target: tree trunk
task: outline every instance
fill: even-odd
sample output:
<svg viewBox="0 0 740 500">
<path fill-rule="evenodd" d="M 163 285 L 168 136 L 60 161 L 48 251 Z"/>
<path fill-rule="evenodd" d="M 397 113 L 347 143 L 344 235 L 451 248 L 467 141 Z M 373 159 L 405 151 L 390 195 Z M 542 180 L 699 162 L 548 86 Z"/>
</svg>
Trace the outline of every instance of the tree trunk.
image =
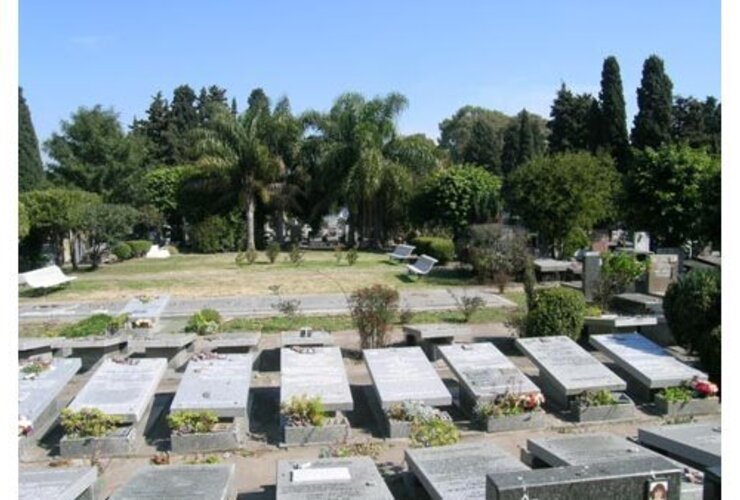
<svg viewBox="0 0 740 500">
<path fill-rule="evenodd" d="M 255 204 L 255 199 L 253 193 L 249 193 L 247 196 L 246 221 L 247 225 L 247 250 L 255 250 L 255 228 L 254 224 Z"/>
<path fill-rule="evenodd" d="M 285 212 L 281 210 L 278 210 L 275 215 L 275 223 L 276 241 L 282 246 L 285 242 L 285 225 L 284 218 Z"/>
<path fill-rule="evenodd" d="M 77 271 L 79 262 L 79 235 L 75 232 L 70 232 L 69 240 L 70 238 L 71 256 L 73 270 Z"/>
</svg>

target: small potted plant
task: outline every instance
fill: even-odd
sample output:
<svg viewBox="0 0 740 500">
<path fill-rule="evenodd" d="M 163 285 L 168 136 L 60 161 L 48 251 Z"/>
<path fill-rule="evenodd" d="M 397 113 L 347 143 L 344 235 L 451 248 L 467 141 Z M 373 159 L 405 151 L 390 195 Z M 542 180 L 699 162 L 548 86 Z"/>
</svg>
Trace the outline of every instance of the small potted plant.
<svg viewBox="0 0 740 500">
<path fill-rule="evenodd" d="M 717 384 L 695 377 L 679 386 L 665 388 L 655 395 L 655 405 L 660 413 L 669 416 L 686 416 L 717 413 L 720 411 Z"/>
</svg>

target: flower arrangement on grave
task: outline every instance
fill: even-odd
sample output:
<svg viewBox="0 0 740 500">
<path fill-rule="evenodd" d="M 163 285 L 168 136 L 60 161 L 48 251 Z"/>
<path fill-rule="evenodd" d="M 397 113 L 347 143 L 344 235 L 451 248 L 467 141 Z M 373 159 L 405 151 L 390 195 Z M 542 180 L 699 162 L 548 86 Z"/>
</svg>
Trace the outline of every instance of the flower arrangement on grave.
<svg viewBox="0 0 740 500">
<path fill-rule="evenodd" d="M 706 398 L 715 396 L 718 392 L 718 386 L 715 384 L 707 380 L 701 380 L 697 378 L 699 377 L 695 377 L 690 381 L 688 383 L 689 387 L 694 391 L 695 397 Z"/>
<path fill-rule="evenodd" d="M 34 360 L 21 366 L 20 370 L 24 375 L 23 379 L 35 379 L 39 375 L 44 372 L 48 370 L 52 370 L 53 368 L 51 361 L 38 360 Z"/>
<path fill-rule="evenodd" d="M 106 435 L 122 424 L 121 417 L 109 415 L 96 408 L 84 408 L 79 411 L 75 411 L 69 408 L 66 408 L 61 411 L 61 425 L 66 435 L 74 438 L 97 437 L 101 437 Z"/>
<path fill-rule="evenodd" d="M 403 401 L 405 402 L 392 404 L 387 411 L 386 409 L 386 414 L 390 420 L 395 420 L 409 422 L 420 422 L 438 419 L 451 421 L 450 417 L 447 413 L 433 407 L 414 401 Z"/>
<path fill-rule="evenodd" d="M 26 436 L 30 435 L 33 431 L 33 426 L 31 421 L 24 416 L 20 415 L 18 423 L 18 437 Z"/>
<path fill-rule="evenodd" d="M 669 403 L 684 403 L 696 398 L 703 398 L 714 397 L 718 392 L 718 386 L 706 380 L 702 380 L 697 377 L 695 377 L 680 386 L 664 388 L 659 394 Z"/>
<path fill-rule="evenodd" d="M 612 392 L 606 389 L 595 391 L 585 391 L 576 397 L 576 401 L 579 406 L 584 407 L 605 406 L 616 405 L 618 401 L 617 400 Z"/>
<path fill-rule="evenodd" d="M 520 414 L 539 410 L 545 401 L 544 396 L 539 392 L 534 391 L 526 393 L 518 393 L 507 392 L 496 397 L 495 401 L 482 402 L 478 402 L 474 409 L 475 420 L 483 422 L 491 417 L 496 418 L 519 415 Z"/>
<path fill-rule="evenodd" d="M 281 404 L 281 414 L 287 421 L 288 425 L 293 426 L 315 426 L 319 427 L 325 424 L 326 411 L 320 397 L 309 398 L 307 395 L 293 397 L 287 402 Z"/>
<path fill-rule="evenodd" d="M 167 423 L 171 430 L 180 434 L 207 433 L 212 432 L 219 420 L 217 414 L 212 411 L 176 411 L 167 416 Z"/>
</svg>

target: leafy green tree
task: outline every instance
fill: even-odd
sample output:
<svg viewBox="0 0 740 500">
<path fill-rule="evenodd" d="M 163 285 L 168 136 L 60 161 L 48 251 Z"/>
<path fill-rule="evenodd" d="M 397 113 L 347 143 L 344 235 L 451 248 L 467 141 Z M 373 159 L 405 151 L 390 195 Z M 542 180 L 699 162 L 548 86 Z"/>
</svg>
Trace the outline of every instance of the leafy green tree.
<svg viewBox="0 0 740 500">
<path fill-rule="evenodd" d="M 445 161 L 444 153 L 438 149 L 434 141 L 423 134 L 415 134 L 413 135 L 396 137 L 388 144 L 384 150 L 387 157 L 394 162 L 405 165 L 416 179 L 422 178 L 434 171 Z"/>
<path fill-rule="evenodd" d="M 625 179 L 626 214 L 633 227 L 645 228 L 660 245 L 669 246 L 680 246 L 689 241 L 703 243 L 707 242 L 702 230 L 702 214 L 706 213 L 717 218 L 715 227 L 719 228 L 719 192 L 713 203 L 710 185 L 705 188 L 703 197 L 702 187 L 715 174 L 714 187 L 720 182 L 719 176 L 720 166 L 719 159 L 702 150 L 695 150 L 685 146 L 666 146 L 656 151 L 649 148 L 642 152 L 638 152 Z"/>
<path fill-rule="evenodd" d="M 174 89 L 168 117 L 168 132 L 169 142 L 172 146 L 173 154 L 172 162 L 175 164 L 181 164 L 189 162 L 194 156 L 191 133 L 195 129 L 200 126 L 200 122 L 196 105 L 197 96 L 191 87 L 187 85 L 181 85 Z"/>
<path fill-rule="evenodd" d="M 721 124 L 720 107 L 715 98 L 709 97 L 703 102 L 691 97 L 676 96 L 672 110 L 672 142 L 680 144 L 685 144 L 693 148 L 704 148 L 713 153 L 719 153 L 721 142 Z"/>
<path fill-rule="evenodd" d="M 501 175 L 501 159 L 504 143 L 504 131 L 512 119 L 501 112 L 473 106 L 463 106 L 451 117 L 442 121 L 439 126 L 441 134 L 440 139 L 440 147 L 448 151 L 453 162 L 461 164 L 466 163 L 482 166 L 494 174 Z"/>
<path fill-rule="evenodd" d="M 489 222 L 499 213 L 501 200 L 501 178 L 491 175 L 485 168 L 469 165 L 463 165 L 442 169 L 434 173 L 426 180 L 415 197 L 412 211 L 419 224 L 437 225 L 452 230 L 457 240 L 464 233 L 470 224 Z"/>
<path fill-rule="evenodd" d="M 100 263 L 103 251 L 106 246 L 110 246 L 132 232 L 133 227 L 139 219 L 140 215 L 138 211 L 129 205 L 88 203 L 76 207 L 71 215 L 74 227 L 85 234 L 88 242 L 88 250 L 91 262 L 93 268 L 97 268 Z"/>
<path fill-rule="evenodd" d="M 631 136 L 632 144 L 635 148 L 643 149 L 648 147 L 657 148 L 671 142 L 672 102 L 672 82 L 665 72 L 663 60 L 656 55 L 652 55 L 644 62 L 640 87 L 637 90 L 637 98 L 639 111 L 635 117 Z"/>
<path fill-rule="evenodd" d="M 626 120 L 625 101 L 619 65 L 615 56 L 609 56 L 604 60 L 601 78 L 601 89 L 599 95 L 599 107 L 600 111 L 598 132 L 599 136 L 596 148 L 608 152 L 617 162 L 617 166 L 623 166 L 628 159 L 629 149 L 629 143 Z"/>
<path fill-rule="evenodd" d="M 31 224 L 28 212 L 24 203 L 21 200 L 18 205 L 18 235 L 19 239 L 25 238 L 30 232 Z"/>
<path fill-rule="evenodd" d="M 545 135 L 545 121 L 537 115 L 522 110 L 504 130 L 504 142 L 502 154 L 502 170 L 506 176 L 516 167 L 544 154 L 546 149 Z"/>
<path fill-rule="evenodd" d="M 146 163 L 156 165 L 172 165 L 175 161 L 175 155 L 170 128 L 170 113 L 168 101 L 163 97 L 162 92 L 157 92 L 149 106 L 146 113 L 148 117 L 144 120 L 135 120 L 132 129 L 132 133 L 144 137 L 146 141 Z"/>
<path fill-rule="evenodd" d="M 144 199 L 146 204 L 150 204 L 169 219 L 176 217 L 179 213 L 178 195 L 182 182 L 184 176 L 188 167 L 182 166 L 176 167 L 161 167 L 148 171 L 144 176 L 143 181 Z"/>
<path fill-rule="evenodd" d="M 18 109 L 19 113 L 18 122 L 18 154 L 19 192 L 23 192 L 39 188 L 44 179 L 44 172 L 37 137 L 32 122 L 29 108 L 23 95 L 22 88 L 19 87 L 19 102 Z"/>
<path fill-rule="evenodd" d="M 118 120 L 118 115 L 111 109 L 104 110 L 99 104 L 91 109 L 80 108 L 72 116 L 70 121 L 61 121 L 61 133 L 54 133 L 45 144 L 45 149 L 52 160 L 49 170 L 51 180 L 86 191 L 100 194 L 105 200 L 125 202 L 129 202 L 136 198 L 140 179 L 143 172 L 143 150 L 136 138 L 126 136 Z"/>
<path fill-rule="evenodd" d="M 507 194 L 512 212 L 521 217 L 525 225 L 531 230 L 537 231 L 546 242 L 553 245 L 556 254 L 561 255 L 564 241 L 576 229 L 590 230 L 596 224 L 609 218 L 614 214 L 615 200 L 619 186 L 619 178 L 611 158 L 581 152 L 560 154 L 549 157 L 540 157 L 514 170 L 507 180 Z"/>
<path fill-rule="evenodd" d="M 550 118 L 547 126 L 551 133 L 548 139 L 549 150 L 554 153 L 574 151 L 593 151 L 594 147 L 595 131 L 593 125 L 597 118 L 594 113 L 599 109 L 595 105 L 595 99 L 589 94 L 574 95 L 563 82 L 551 107 Z"/>
</svg>

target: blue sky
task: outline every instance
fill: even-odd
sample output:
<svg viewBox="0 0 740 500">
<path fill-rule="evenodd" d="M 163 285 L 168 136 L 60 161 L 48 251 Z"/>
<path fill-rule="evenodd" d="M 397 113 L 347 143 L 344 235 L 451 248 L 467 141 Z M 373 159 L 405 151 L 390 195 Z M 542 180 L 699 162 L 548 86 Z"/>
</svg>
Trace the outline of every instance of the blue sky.
<svg viewBox="0 0 740 500">
<path fill-rule="evenodd" d="M 438 137 L 438 123 L 466 104 L 478 105 L 514 114 L 523 107 L 546 116 L 561 80 L 576 91 L 597 93 L 603 58 L 615 54 L 621 66 L 629 124 L 636 109 L 636 96 L 643 60 L 654 52 L 663 58 L 676 95 L 720 96 L 720 1 L 672 0 L 600 2 L 592 1 L 490 1 L 464 2 L 375 0 L 371 2 L 145 1 L 81 1 L 45 2 L 21 0 L 19 4 L 20 79 L 39 138 L 43 141 L 79 106 L 103 105 L 114 108 L 127 126 L 135 115 L 142 118 L 153 94 L 161 89 L 169 99 L 175 86 L 186 83 L 197 89 L 213 83 L 226 88 L 242 108 L 251 89 L 260 86 L 273 98 L 287 94 L 296 113 L 310 108 L 326 110 L 339 93 L 352 90 L 371 96 L 397 90 L 407 96 L 411 104 L 399 120 L 400 131 Z"/>
</svg>

